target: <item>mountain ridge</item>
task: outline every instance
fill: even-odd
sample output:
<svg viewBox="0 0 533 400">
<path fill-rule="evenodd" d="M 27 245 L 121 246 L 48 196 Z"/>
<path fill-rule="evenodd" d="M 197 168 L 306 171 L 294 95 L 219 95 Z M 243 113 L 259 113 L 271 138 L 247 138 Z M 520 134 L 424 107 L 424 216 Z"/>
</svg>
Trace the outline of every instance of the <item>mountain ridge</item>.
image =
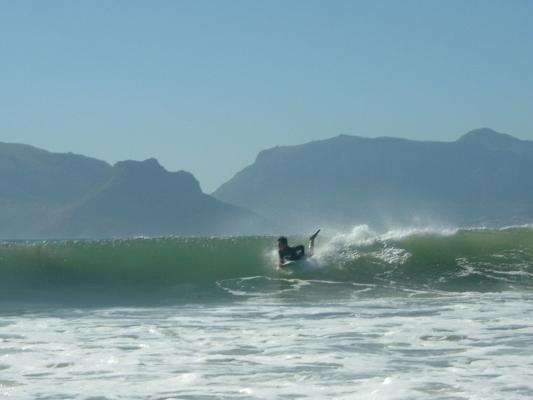
<svg viewBox="0 0 533 400">
<path fill-rule="evenodd" d="M 275 147 L 261 152 L 253 164 L 246 167 L 212 193 L 214 197 L 255 211 L 279 223 L 283 220 L 288 225 L 302 231 L 310 229 L 315 225 L 329 224 L 341 228 L 361 223 L 403 225 L 417 223 L 469 224 L 511 222 L 505 209 L 516 209 L 516 215 L 526 213 L 533 190 L 531 175 L 526 171 L 533 171 L 533 142 L 522 140 L 485 128 L 471 131 L 452 142 L 423 141 L 386 137 L 372 138 L 344 135 L 294 146 Z"/>
<path fill-rule="evenodd" d="M 120 237 L 140 235 L 158 236 L 163 235 L 224 235 L 242 233 L 259 233 L 271 228 L 269 222 L 249 211 L 215 199 L 201 191 L 200 184 L 191 173 L 184 171 L 168 172 L 153 158 L 142 161 L 119 161 L 112 166 L 105 162 L 88 157 L 71 153 L 52 153 L 30 145 L 0 143 L 0 174 L 3 184 L 0 193 L 0 238 L 6 239 L 29 238 L 82 238 Z"/>
<path fill-rule="evenodd" d="M 361 223 L 380 225 L 447 224 L 462 226 L 472 224 L 509 224 L 533 221 L 533 141 L 523 140 L 485 128 L 471 130 L 452 142 L 422 141 L 391 137 L 367 138 L 360 136 L 342 135 L 292 146 L 278 146 L 258 152 L 256 159 L 210 195 L 204 193 L 194 175 L 185 171 L 168 172 L 154 157 L 143 161 L 125 160 L 111 165 L 103 161 L 73 153 L 55 153 L 20 143 L 0 143 L 0 238 L 103 237 L 178 235 L 214 235 L 271 233 L 281 228 L 286 232 L 303 232 L 318 226 L 343 229 Z"/>
</svg>

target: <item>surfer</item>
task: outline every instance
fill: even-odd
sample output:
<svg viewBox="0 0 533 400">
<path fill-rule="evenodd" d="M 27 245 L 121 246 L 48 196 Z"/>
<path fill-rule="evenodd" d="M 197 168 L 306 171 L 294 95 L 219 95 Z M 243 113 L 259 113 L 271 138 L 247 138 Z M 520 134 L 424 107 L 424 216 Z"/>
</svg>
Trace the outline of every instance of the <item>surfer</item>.
<svg viewBox="0 0 533 400">
<path fill-rule="evenodd" d="M 284 236 L 279 237 L 277 241 L 278 245 L 279 262 L 279 266 L 283 267 L 284 263 L 288 261 L 293 261 L 302 260 L 310 257 L 313 255 L 314 247 L 314 241 L 320 230 L 319 228 L 314 234 L 310 236 L 309 241 L 309 252 L 307 256 L 305 253 L 305 249 L 304 245 L 298 245 L 293 247 L 289 247 L 287 238 Z"/>
</svg>

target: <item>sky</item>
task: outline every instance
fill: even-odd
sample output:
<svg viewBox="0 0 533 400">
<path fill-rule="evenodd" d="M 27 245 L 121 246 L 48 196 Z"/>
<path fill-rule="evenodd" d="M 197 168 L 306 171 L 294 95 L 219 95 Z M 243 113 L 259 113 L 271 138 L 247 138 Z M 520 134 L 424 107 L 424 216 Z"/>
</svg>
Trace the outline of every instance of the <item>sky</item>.
<svg viewBox="0 0 533 400">
<path fill-rule="evenodd" d="M 421 140 L 452 141 L 472 129 L 485 127 L 533 141 L 533 0 L 376 0 L 372 1 L 310 0 L 196 0 L 148 1 L 122 0 L 24 1 L 0 0 L 0 141 L 25 143 L 56 152 L 80 153 L 113 163 L 125 159 L 143 160 L 155 156 L 166 169 L 192 171 L 208 194 L 252 162 L 260 150 L 280 145 L 292 145 L 347 134 L 369 137 L 390 136 Z"/>
</svg>

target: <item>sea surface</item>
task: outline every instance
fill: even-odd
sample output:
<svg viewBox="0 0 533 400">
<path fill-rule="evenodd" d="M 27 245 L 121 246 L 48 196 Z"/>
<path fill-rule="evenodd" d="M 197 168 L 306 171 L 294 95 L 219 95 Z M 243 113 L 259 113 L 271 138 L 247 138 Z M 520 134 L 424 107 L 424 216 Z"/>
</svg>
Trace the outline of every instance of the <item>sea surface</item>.
<svg viewBox="0 0 533 400">
<path fill-rule="evenodd" d="M 356 226 L 350 233 L 319 235 L 314 261 L 294 271 L 277 268 L 274 237 L 182 238 L 144 238 L 91 241 L 8 241 L 0 243 L 0 399 L 311 399 L 532 399 L 533 391 L 533 228 L 527 226 L 496 229 L 412 229 L 375 233 L 365 226 Z M 304 243 L 305 237 L 290 237 L 291 244 Z"/>
</svg>

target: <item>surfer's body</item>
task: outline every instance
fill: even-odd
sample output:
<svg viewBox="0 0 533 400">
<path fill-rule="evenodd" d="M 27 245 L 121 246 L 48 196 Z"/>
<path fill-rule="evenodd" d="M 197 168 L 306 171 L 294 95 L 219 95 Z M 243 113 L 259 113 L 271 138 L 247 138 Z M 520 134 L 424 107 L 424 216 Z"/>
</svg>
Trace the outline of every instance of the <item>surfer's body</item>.
<svg viewBox="0 0 533 400">
<path fill-rule="evenodd" d="M 309 239 L 309 250 L 308 254 L 305 253 L 305 249 L 304 245 L 298 245 L 293 247 L 289 246 L 287 238 L 283 236 L 277 239 L 278 244 L 279 266 L 283 267 L 286 262 L 294 261 L 303 260 L 312 256 L 314 248 L 314 241 L 320 230 L 319 228 Z"/>
<path fill-rule="evenodd" d="M 302 245 L 291 247 L 287 245 L 278 251 L 280 262 L 291 261 L 295 261 L 303 259 L 306 257 L 305 252 L 305 247 Z"/>
</svg>

